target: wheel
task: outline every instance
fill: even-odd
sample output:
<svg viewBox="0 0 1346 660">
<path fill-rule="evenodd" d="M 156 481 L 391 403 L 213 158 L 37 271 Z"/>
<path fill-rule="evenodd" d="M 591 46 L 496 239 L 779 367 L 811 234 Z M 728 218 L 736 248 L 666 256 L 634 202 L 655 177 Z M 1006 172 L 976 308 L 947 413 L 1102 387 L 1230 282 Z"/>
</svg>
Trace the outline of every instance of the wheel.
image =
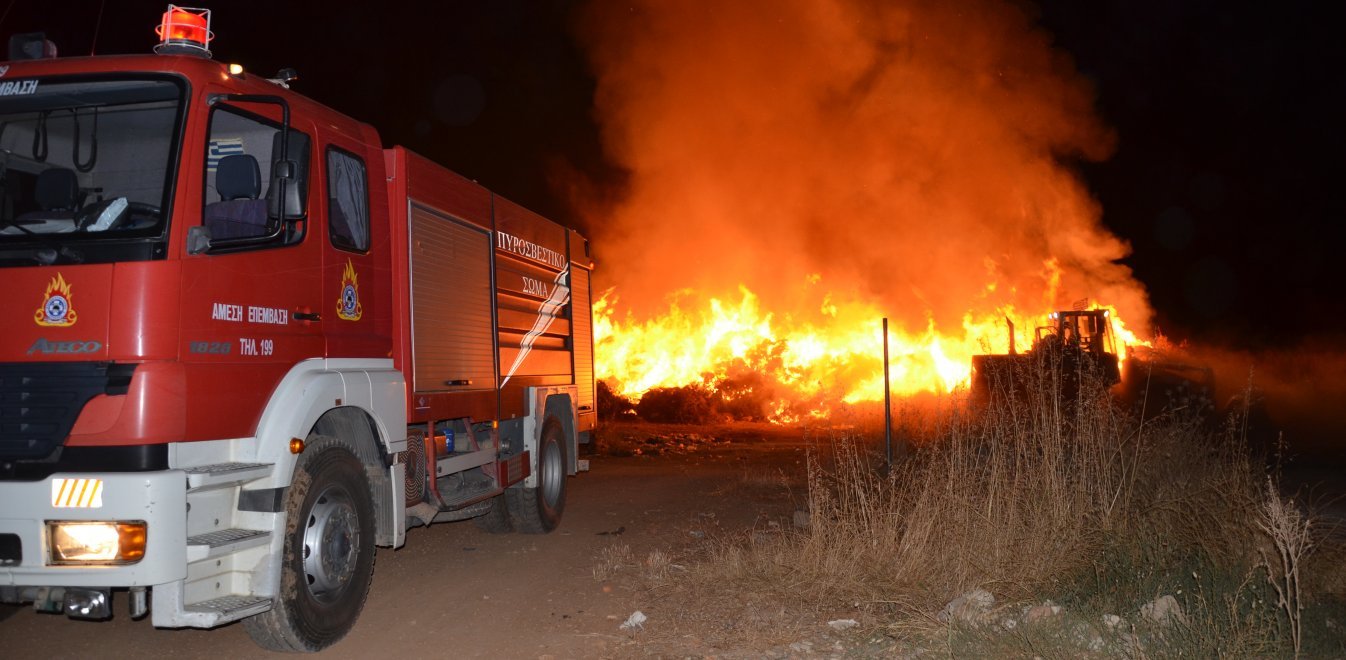
<svg viewBox="0 0 1346 660">
<path fill-rule="evenodd" d="M 492 506 L 489 512 L 473 519 L 477 527 L 483 531 L 493 534 L 501 534 L 513 531 L 513 526 L 510 515 L 506 494 L 502 493 L 492 499 Z"/>
<path fill-rule="evenodd" d="M 349 444 L 335 437 L 313 436 L 300 458 L 286 501 L 286 536 L 284 544 L 280 591 L 271 610 L 244 620 L 245 627 L 256 643 L 271 650 L 312 652 L 326 648 L 344 637 L 357 619 L 364 604 L 373 572 L 375 526 L 372 496 L 364 468 Z"/>
<path fill-rule="evenodd" d="M 548 419 L 544 426 L 538 446 L 538 486 L 534 488 L 512 488 L 507 490 L 510 512 L 515 528 L 525 533 L 549 533 L 558 526 L 564 509 L 566 493 L 566 460 L 565 437 L 561 425 L 554 419 Z"/>
</svg>

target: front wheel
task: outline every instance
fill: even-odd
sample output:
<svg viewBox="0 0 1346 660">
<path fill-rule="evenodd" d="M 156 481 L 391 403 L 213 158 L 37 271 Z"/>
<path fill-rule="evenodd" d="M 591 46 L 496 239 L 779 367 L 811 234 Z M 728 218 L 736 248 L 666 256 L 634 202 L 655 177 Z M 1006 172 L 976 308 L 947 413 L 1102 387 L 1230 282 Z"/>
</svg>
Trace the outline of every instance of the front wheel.
<svg viewBox="0 0 1346 660">
<path fill-rule="evenodd" d="M 364 605 L 373 571 L 375 526 L 371 492 L 365 470 L 349 444 L 337 438 L 316 435 L 302 454 L 286 499 L 286 535 L 282 560 L 280 592 L 271 610 L 243 621 L 254 642 L 270 650 L 311 652 L 321 650 L 342 639 L 353 626 Z"/>
<path fill-rule="evenodd" d="M 537 469 L 538 486 L 533 488 L 512 488 L 505 491 L 509 501 L 509 510 L 516 529 L 521 532 L 538 534 L 551 532 L 559 525 L 564 508 L 566 495 L 566 439 L 561 425 L 554 419 L 549 419 L 544 425 L 538 447 Z"/>
</svg>

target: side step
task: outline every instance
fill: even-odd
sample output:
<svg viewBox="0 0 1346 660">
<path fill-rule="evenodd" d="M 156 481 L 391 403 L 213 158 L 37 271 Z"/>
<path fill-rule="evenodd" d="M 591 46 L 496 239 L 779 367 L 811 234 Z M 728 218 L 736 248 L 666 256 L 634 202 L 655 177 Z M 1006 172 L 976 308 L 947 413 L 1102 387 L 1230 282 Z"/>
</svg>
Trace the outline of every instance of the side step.
<svg viewBox="0 0 1346 660">
<path fill-rule="evenodd" d="M 215 464 L 187 468 L 188 486 L 189 491 L 200 491 L 235 486 L 266 477 L 271 474 L 272 463 L 219 463 Z"/>
<path fill-rule="evenodd" d="M 266 530 L 226 529 L 187 538 L 187 559 L 188 563 L 235 553 L 244 549 L 268 544 L 272 533 Z"/>
<path fill-rule="evenodd" d="M 208 620 L 213 619 L 212 623 L 204 627 L 211 627 L 251 616 L 272 609 L 272 599 L 263 597 L 238 595 L 228 595 L 209 600 L 191 604 L 184 608 L 188 612 L 205 616 Z"/>
</svg>

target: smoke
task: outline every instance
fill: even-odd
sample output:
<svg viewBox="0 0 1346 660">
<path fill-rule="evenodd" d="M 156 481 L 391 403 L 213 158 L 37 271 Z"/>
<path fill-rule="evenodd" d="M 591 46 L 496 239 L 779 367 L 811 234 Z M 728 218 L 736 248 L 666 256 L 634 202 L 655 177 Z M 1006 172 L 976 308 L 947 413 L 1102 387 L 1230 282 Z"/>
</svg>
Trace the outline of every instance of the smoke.
<svg viewBox="0 0 1346 660">
<path fill-rule="evenodd" d="M 1292 455 L 1304 454 L 1335 463 L 1343 460 L 1342 450 L 1346 447 L 1346 420 L 1340 413 L 1346 406 L 1346 383 L 1340 376 L 1346 369 L 1346 355 L 1338 338 L 1309 338 L 1294 346 L 1275 349 L 1245 350 L 1208 345 L 1183 347 L 1179 352 L 1181 361 L 1211 369 L 1215 387 L 1213 402 L 1216 412 L 1223 415 L 1240 411 L 1246 404 L 1249 415 L 1246 432 L 1252 445 L 1270 449 L 1283 440 Z"/>
<path fill-rule="evenodd" d="M 876 302 L 902 326 L 956 331 L 965 312 L 992 312 L 1007 305 L 1034 315 L 1085 298 L 1115 306 L 1133 329 L 1148 327 L 1150 312 L 1145 292 L 1119 261 L 1130 248 L 1100 225 L 1100 210 L 1066 162 L 1107 158 L 1115 137 L 1095 114 L 1092 88 L 1020 8 L 998 2 L 858 2 L 843 0 L 774 0 L 707 3 L 597 0 L 586 8 L 579 29 L 597 79 L 596 108 L 608 154 L 631 173 L 620 202 L 588 205 L 599 260 L 598 285 L 616 286 L 623 305 L 638 315 L 655 311 L 670 293 L 687 287 L 706 294 L 733 296 L 741 283 L 760 295 L 763 307 L 810 315 L 823 294 Z"/>
</svg>

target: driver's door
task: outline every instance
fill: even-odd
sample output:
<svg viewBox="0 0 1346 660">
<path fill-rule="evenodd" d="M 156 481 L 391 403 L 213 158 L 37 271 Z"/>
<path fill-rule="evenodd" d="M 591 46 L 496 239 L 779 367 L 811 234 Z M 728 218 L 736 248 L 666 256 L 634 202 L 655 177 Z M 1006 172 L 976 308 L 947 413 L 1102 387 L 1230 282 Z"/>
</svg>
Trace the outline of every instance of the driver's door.
<svg viewBox="0 0 1346 660">
<path fill-rule="evenodd" d="M 201 198 L 195 201 L 197 234 L 212 234 L 210 250 L 188 244 L 184 257 L 180 356 L 186 368 L 191 410 L 204 411 L 188 420 L 187 439 L 242 437 L 253 434 L 262 409 L 277 383 L 298 361 L 325 356 L 323 324 L 329 322 L 321 284 L 322 246 L 308 219 L 281 222 L 271 201 L 279 184 L 271 174 L 279 158 L 280 107 L 266 103 L 221 102 L 212 107 L 200 159 L 203 182 Z M 292 120 L 288 160 L 294 163 L 294 179 L 286 185 L 299 185 L 305 194 L 312 183 L 309 164 L 313 161 L 313 126 L 301 118 Z M 218 247 L 240 239 L 259 241 L 240 247 Z"/>
</svg>

